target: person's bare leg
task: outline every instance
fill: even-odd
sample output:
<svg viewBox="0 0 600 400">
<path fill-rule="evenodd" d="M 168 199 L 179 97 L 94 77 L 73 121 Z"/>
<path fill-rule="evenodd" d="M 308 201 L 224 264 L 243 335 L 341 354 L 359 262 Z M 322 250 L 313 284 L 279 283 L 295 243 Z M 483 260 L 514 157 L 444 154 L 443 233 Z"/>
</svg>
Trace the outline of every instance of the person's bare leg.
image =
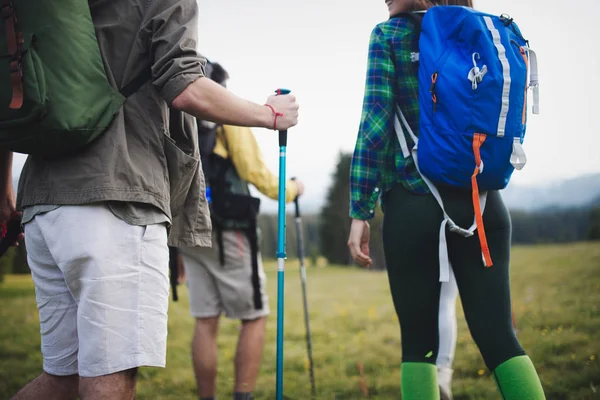
<svg viewBox="0 0 600 400">
<path fill-rule="evenodd" d="M 215 396 L 216 392 L 216 384 L 218 357 L 217 336 L 219 324 L 219 316 L 207 318 L 196 318 L 195 331 L 192 344 L 192 350 L 193 364 L 196 378 L 198 393 L 200 399 L 210 398 Z"/>
<path fill-rule="evenodd" d="M 263 350 L 265 339 L 266 317 L 262 317 L 249 321 L 242 321 L 242 327 L 238 342 L 235 361 L 235 393 L 250 393 L 254 391 L 262 360 Z"/>
<path fill-rule="evenodd" d="M 76 399 L 78 394 L 79 375 L 59 376 L 51 375 L 44 372 L 29 383 L 14 396 L 11 400 L 34 400 L 38 399 L 53 400 L 65 400 Z"/>
<path fill-rule="evenodd" d="M 104 376 L 89 378 L 80 378 L 79 387 L 79 392 L 81 400 L 131 400 L 135 399 L 135 390 L 136 384 L 137 368 Z"/>
</svg>

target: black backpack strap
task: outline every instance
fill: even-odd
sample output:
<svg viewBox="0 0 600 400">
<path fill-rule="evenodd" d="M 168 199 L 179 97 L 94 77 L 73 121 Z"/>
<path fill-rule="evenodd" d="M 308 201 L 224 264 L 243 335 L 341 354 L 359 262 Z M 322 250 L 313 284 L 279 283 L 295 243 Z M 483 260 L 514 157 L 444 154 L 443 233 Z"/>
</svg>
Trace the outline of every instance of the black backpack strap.
<svg viewBox="0 0 600 400">
<path fill-rule="evenodd" d="M 256 310 L 262 310 L 263 308 L 262 291 L 261 293 L 260 279 L 258 257 L 258 247 L 257 222 L 255 217 L 246 231 L 247 238 L 248 238 L 251 250 L 251 261 L 252 265 L 251 282 L 253 290 L 253 296 L 254 306 Z"/>
<path fill-rule="evenodd" d="M 173 300 L 178 301 L 177 285 L 178 285 L 177 278 L 178 280 L 178 271 L 177 264 L 179 252 L 177 247 L 168 246 L 169 252 L 169 262 L 170 276 L 170 280 L 172 291 Z"/>
<path fill-rule="evenodd" d="M 219 258 L 220 264 L 223 268 L 225 265 L 225 257 L 223 241 L 223 228 L 217 224 L 214 224 L 214 228 L 217 238 L 217 242 L 219 249 Z"/>
<path fill-rule="evenodd" d="M 403 12 L 405 13 L 401 13 L 393 15 L 390 19 L 395 18 L 403 18 L 411 20 L 414 23 L 417 30 L 419 34 L 420 34 L 422 22 L 424 15 L 424 13 L 420 12 Z"/>
<path fill-rule="evenodd" d="M 130 97 L 132 95 L 137 92 L 140 88 L 150 81 L 152 77 L 152 73 L 150 67 L 144 69 L 140 74 L 133 79 L 126 85 L 122 88 L 120 90 L 121 95 L 126 98 Z"/>
</svg>

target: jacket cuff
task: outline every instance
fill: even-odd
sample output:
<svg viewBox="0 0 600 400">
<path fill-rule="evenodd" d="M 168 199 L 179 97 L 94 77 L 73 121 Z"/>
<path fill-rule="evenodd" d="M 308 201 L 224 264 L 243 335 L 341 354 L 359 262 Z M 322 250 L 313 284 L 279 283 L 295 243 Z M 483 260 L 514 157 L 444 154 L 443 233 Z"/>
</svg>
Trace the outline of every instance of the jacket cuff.
<svg viewBox="0 0 600 400">
<path fill-rule="evenodd" d="M 349 214 L 350 218 L 360 220 L 369 220 L 374 218 L 375 214 L 375 207 L 368 205 L 360 205 L 352 201 L 350 208 L 350 212 Z"/>
</svg>

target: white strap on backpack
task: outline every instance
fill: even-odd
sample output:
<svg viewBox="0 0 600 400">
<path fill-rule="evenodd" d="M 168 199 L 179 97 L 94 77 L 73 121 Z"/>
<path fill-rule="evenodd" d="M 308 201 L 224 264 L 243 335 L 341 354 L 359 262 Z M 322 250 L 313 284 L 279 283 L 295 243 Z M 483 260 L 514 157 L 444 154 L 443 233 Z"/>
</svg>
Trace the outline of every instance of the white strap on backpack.
<svg viewBox="0 0 600 400">
<path fill-rule="evenodd" d="M 521 138 L 514 138 L 513 145 L 513 150 L 510 158 L 510 162 L 515 169 L 519 171 L 523 169 L 527 162 L 527 157 L 525 153 L 524 149 L 521 143 Z"/>
<path fill-rule="evenodd" d="M 397 105 L 397 111 L 395 115 L 394 125 L 396 133 L 404 158 L 406 158 L 412 154 L 417 170 L 441 208 L 444 216 L 443 220 L 440 227 L 439 238 L 439 248 L 440 282 L 449 282 L 451 263 L 449 257 L 446 233 L 446 226 L 452 232 L 456 233 L 464 237 L 472 237 L 477 227 L 476 217 L 470 228 L 466 229 L 459 226 L 452 220 L 446 211 L 443 201 L 439 192 L 433 183 L 425 176 L 421 173 L 417 154 L 418 144 L 418 139 L 410 127 L 400 108 Z M 485 209 L 487 197 L 487 191 L 479 195 L 482 213 Z M 404 131 L 403 126 L 415 144 L 410 152 Z"/>
<path fill-rule="evenodd" d="M 529 83 L 527 89 L 531 88 L 533 92 L 533 98 L 532 113 L 537 115 L 539 112 L 539 80 L 537 56 L 535 52 L 527 47 L 524 47 L 528 54 L 529 66 Z M 521 138 L 514 138 L 513 146 L 513 150 L 510 158 L 510 162 L 516 170 L 522 170 L 527 162 L 527 157 L 521 143 Z"/>
<path fill-rule="evenodd" d="M 526 48 L 529 55 L 530 73 L 530 79 L 529 86 L 533 91 L 533 100 L 532 113 L 538 116 L 540 112 L 539 85 L 539 77 L 537 56 L 535 52 L 531 48 Z"/>
</svg>

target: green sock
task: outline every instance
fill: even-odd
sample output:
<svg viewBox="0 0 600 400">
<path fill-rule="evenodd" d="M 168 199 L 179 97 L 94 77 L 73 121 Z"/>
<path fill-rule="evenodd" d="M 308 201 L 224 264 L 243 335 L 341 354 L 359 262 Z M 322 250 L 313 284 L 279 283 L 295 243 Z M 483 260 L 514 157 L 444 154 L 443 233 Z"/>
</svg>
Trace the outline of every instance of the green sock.
<svg viewBox="0 0 600 400">
<path fill-rule="evenodd" d="M 439 391 L 437 383 L 437 370 L 435 365 L 427 363 L 415 363 L 407 362 L 402 364 L 401 375 L 401 391 L 403 400 L 439 400 Z"/>
<path fill-rule="evenodd" d="M 518 400 L 522 399 L 535 400 L 545 400 L 543 389 L 533 363 L 528 356 L 518 356 L 507 360 L 496 368 L 493 373 L 496 382 L 504 400 Z"/>
</svg>

